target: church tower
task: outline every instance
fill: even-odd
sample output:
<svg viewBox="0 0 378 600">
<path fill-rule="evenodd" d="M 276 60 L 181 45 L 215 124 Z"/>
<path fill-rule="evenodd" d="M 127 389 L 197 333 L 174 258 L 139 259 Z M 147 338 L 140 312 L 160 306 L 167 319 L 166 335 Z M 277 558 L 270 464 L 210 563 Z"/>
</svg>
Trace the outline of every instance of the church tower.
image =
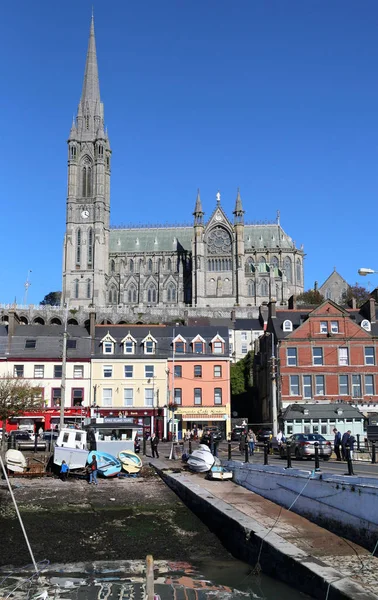
<svg viewBox="0 0 378 600">
<path fill-rule="evenodd" d="M 73 122 L 68 141 L 68 190 L 66 212 L 66 231 L 64 243 L 63 268 L 63 302 L 68 303 L 70 307 L 87 306 L 106 306 L 106 284 L 108 268 L 110 201 L 110 163 L 111 151 L 107 134 L 104 129 L 104 111 L 100 95 L 93 15 L 92 15 L 83 86 L 76 118 Z"/>
</svg>

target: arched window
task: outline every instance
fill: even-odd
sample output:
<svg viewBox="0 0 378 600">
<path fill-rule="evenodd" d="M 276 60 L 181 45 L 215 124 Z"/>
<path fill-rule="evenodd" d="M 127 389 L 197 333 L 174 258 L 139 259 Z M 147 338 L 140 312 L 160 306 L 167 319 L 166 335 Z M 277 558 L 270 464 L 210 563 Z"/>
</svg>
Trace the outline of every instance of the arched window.
<svg viewBox="0 0 378 600">
<path fill-rule="evenodd" d="M 176 286 L 172 283 L 171 282 L 168 286 L 167 295 L 167 301 L 170 302 L 175 302 L 176 300 Z"/>
<path fill-rule="evenodd" d="M 263 296 L 268 296 L 268 284 L 267 280 L 263 279 L 262 279 L 260 283 L 260 295 Z"/>
<path fill-rule="evenodd" d="M 129 269 L 130 273 L 133 273 L 134 271 L 134 263 L 133 259 L 130 259 L 129 264 Z"/>
<path fill-rule="evenodd" d="M 167 263 L 167 270 L 170 272 L 172 269 L 172 262 L 171 258 L 168 258 Z"/>
<path fill-rule="evenodd" d="M 90 159 L 86 157 L 83 164 L 82 169 L 82 197 L 90 197 L 92 194 L 92 167 Z"/>
<path fill-rule="evenodd" d="M 115 271 L 115 261 L 113 260 L 111 260 L 110 265 L 110 270 L 113 274 Z"/>
<path fill-rule="evenodd" d="M 273 268 L 278 268 L 279 266 L 279 261 L 277 257 L 275 256 L 273 256 L 271 260 L 271 263 L 270 263 Z"/>
<path fill-rule="evenodd" d="M 75 145 L 71 145 L 70 148 L 70 158 L 72 159 L 76 159 L 76 147 Z"/>
<path fill-rule="evenodd" d="M 93 231 L 91 227 L 88 231 L 88 265 L 92 265 L 93 259 Z"/>
<path fill-rule="evenodd" d="M 80 227 L 77 231 L 76 236 L 76 265 L 80 266 L 81 260 L 81 230 Z"/>
<path fill-rule="evenodd" d="M 259 259 L 259 264 L 266 264 L 266 260 L 264 256 L 260 256 Z"/>
<path fill-rule="evenodd" d="M 156 287 L 152 284 L 150 284 L 147 294 L 147 299 L 148 303 L 156 303 L 156 296 L 157 298 L 156 291 Z"/>
<path fill-rule="evenodd" d="M 131 303 L 137 303 L 137 291 L 135 285 L 131 284 L 128 289 L 128 302 Z"/>
<path fill-rule="evenodd" d="M 283 323 L 283 331 L 288 332 L 294 331 L 293 330 L 293 326 L 292 321 L 288 320 L 285 320 Z"/>
<path fill-rule="evenodd" d="M 109 296 L 109 303 L 115 304 L 117 301 L 117 292 L 115 287 L 113 286 L 112 286 L 109 291 L 108 298 Z"/>
<path fill-rule="evenodd" d="M 74 298 L 77 299 L 79 298 L 79 281 L 77 278 L 74 282 Z"/>
<path fill-rule="evenodd" d="M 254 297 L 255 295 L 255 284 L 254 280 L 249 280 L 248 283 L 248 296 L 250 297 Z"/>
<path fill-rule="evenodd" d="M 296 265 L 296 275 L 297 283 L 301 283 L 301 262 L 299 258 L 297 258 Z"/>
<path fill-rule="evenodd" d="M 245 270 L 246 274 L 249 274 L 254 272 L 255 271 L 253 258 L 249 257 L 246 262 L 245 265 Z"/>
<path fill-rule="evenodd" d="M 153 263 L 152 259 L 149 259 L 148 262 L 148 272 L 152 272 L 153 267 Z"/>
<path fill-rule="evenodd" d="M 91 280 L 89 279 L 88 278 L 86 282 L 87 286 L 86 284 L 87 299 L 90 299 L 91 297 Z"/>
<path fill-rule="evenodd" d="M 292 278 L 293 280 L 292 273 L 292 262 L 290 257 L 285 257 L 284 262 L 284 269 L 286 276 L 286 278 L 288 283 L 292 283 Z"/>
</svg>

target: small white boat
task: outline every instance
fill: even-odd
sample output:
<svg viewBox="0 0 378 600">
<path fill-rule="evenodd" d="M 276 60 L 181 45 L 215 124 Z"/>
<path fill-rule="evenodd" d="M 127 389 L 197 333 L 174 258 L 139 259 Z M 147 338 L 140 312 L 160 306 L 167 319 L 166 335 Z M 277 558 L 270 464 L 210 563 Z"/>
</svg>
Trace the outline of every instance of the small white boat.
<svg viewBox="0 0 378 600">
<path fill-rule="evenodd" d="M 118 457 L 122 464 L 123 470 L 130 474 L 135 474 L 139 472 L 143 465 L 142 461 L 138 455 L 130 450 L 124 450 L 119 452 Z"/>
<path fill-rule="evenodd" d="M 222 466 L 214 465 L 210 470 L 207 475 L 206 477 L 207 479 L 216 480 L 228 480 L 232 479 L 233 473 L 228 469 Z"/>
<path fill-rule="evenodd" d="M 213 456 L 208 446 L 200 443 L 199 449 L 193 451 L 188 458 L 187 463 L 190 469 L 195 472 L 208 472 L 215 463 L 220 464 L 220 461 Z"/>
<path fill-rule="evenodd" d="M 24 456 L 20 450 L 9 449 L 5 454 L 5 462 L 8 470 L 15 472 L 24 472 L 27 466 L 27 462 Z"/>
</svg>

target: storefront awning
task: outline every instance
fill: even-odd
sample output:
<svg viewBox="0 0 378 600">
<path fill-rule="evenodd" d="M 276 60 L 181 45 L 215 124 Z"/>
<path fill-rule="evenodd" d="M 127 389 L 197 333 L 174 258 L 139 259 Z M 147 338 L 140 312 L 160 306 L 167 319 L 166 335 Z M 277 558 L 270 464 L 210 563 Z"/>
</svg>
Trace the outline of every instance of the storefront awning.
<svg viewBox="0 0 378 600">
<path fill-rule="evenodd" d="M 207 415 L 201 414 L 200 416 L 196 414 L 182 414 L 182 420 L 185 421 L 224 421 L 226 417 L 226 415 L 213 415 L 211 414 Z"/>
</svg>

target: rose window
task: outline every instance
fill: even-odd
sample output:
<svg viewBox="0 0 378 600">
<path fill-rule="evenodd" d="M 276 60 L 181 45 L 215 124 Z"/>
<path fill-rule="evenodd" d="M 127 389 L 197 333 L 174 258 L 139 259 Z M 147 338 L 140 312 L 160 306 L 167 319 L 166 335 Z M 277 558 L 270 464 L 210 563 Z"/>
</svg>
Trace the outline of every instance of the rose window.
<svg viewBox="0 0 378 600">
<path fill-rule="evenodd" d="M 208 254 L 231 254 L 231 240 L 230 236 L 226 230 L 221 227 L 215 227 L 210 233 L 208 237 Z"/>
</svg>

